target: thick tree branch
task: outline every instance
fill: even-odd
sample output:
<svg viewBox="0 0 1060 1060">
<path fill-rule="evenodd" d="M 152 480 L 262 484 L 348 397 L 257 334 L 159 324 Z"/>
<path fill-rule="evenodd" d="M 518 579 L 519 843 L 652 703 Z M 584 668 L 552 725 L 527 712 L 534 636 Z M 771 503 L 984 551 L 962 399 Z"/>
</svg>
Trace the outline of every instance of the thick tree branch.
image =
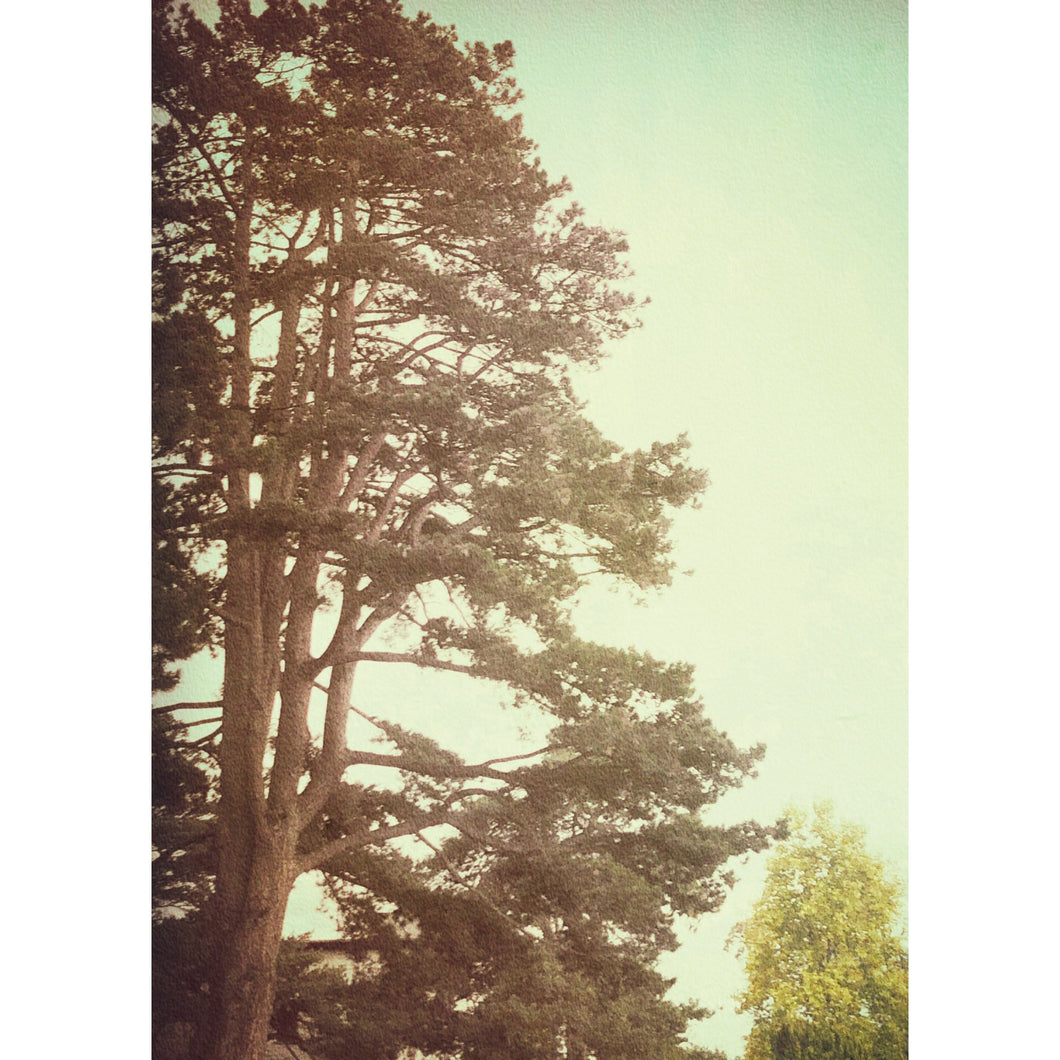
<svg viewBox="0 0 1060 1060">
<path fill-rule="evenodd" d="M 204 601 L 202 606 L 211 613 L 222 619 L 225 623 L 237 626 L 248 631 L 253 631 L 253 625 L 233 615 L 225 608 L 213 604 L 208 601 Z"/>
<path fill-rule="evenodd" d="M 364 751 L 348 751 L 345 762 L 346 766 L 369 765 L 392 768 L 440 779 L 466 779 L 484 777 L 503 781 L 510 786 L 513 774 L 495 769 L 485 763 L 470 765 L 458 762 L 433 762 L 427 759 L 406 755 L 390 755 Z"/>
<path fill-rule="evenodd" d="M 532 751 L 519 754 L 493 758 L 479 763 L 479 767 L 488 767 L 498 764 L 516 761 L 521 761 L 542 755 L 558 749 L 558 745 L 554 745 L 550 744 Z"/>
<path fill-rule="evenodd" d="M 459 816 L 448 806 L 444 809 L 424 813 L 406 821 L 374 828 L 366 828 L 328 842 L 317 850 L 303 857 L 298 866 L 301 874 L 326 865 L 328 861 L 363 846 L 381 844 L 393 839 L 414 834 L 431 827 L 454 824 L 454 819 Z"/>
<path fill-rule="evenodd" d="M 174 728 L 178 728 L 187 730 L 200 727 L 207 724 L 219 723 L 223 720 L 221 714 L 215 714 L 207 717 L 186 721 L 178 721 L 172 720 L 170 724 Z"/>
<path fill-rule="evenodd" d="M 370 438 L 360 450 L 353 467 L 350 471 L 347 483 L 340 497 L 339 506 L 346 510 L 350 508 L 363 489 L 367 481 L 371 465 L 378 455 L 384 444 L 387 436 L 385 431 L 379 431 Z"/>
<path fill-rule="evenodd" d="M 338 659 L 328 658 L 327 652 L 317 660 L 317 672 L 329 666 L 336 666 L 360 662 L 399 663 L 415 665 L 421 668 L 448 671 L 474 676 L 486 676 L 468 664 L 451 663 L 444 660 L 432 659 L 412 653 L 405 653 L 370 651 L 362 651 L 346 655 Z"/>
<path fill-rule="evenodd" d="M 171 713 L 184 710 L 217 710 L 223 707 L 222 701 L 205 701 L 203 702 L 181 702 L 152 707 L 152 712 L 156 714 Z"/>
<path fill-rule="evenodd" d="M 412 478 L 423 469 L 419 467 L 402 469 L 395 477 L 390 485 L 384 498 L 373 519 L 365 536 L 367 542 L 373 544 L 378 542 L 385 528 L 386 522 L 397 503 L 402 487 Z"/>
</svg>

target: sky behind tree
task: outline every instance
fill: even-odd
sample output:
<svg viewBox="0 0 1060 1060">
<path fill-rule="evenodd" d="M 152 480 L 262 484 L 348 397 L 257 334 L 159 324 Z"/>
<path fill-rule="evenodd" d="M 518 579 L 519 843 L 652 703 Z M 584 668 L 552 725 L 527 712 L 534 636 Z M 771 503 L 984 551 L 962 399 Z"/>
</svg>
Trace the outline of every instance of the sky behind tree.
<svg viewBox="0 0 1060 1060">
<path fill-rule="evenodd" d="M 585 635 L 693 662 L 708 714 L 738 742 L 768 744 L 760 775 L 717 809 L 727 819 L 774 819 L 789 805 L 832 799 L 838 817 L 866 827 L 868 849 L 907 881 L 907 21 L 904 3 L 779 0 L 595 2 L 440 0 L 424 8 L 466 39 L 513 40 L 526 129 L 551 176 L 567 175 L 591 219 L 628 233 L 637 291 L 651 298 L 642 329 L 615 346 L 610 362 L 581 385 L 595 423 L 620 444 L 639 445 L 686 429 L 713 482 L 700 511 L 680 515 L 675 527 L 677 569 L 695 572 L 640 608 L 602 591 L 589 595 L 580 617 Z M 763 859 L 756 859 L 722 913 L 704 923 L 667 965 L 678 986 L 718 1011 L 696 1034 L 697 1040 L 738 1055 L 747 1026 L 731 1001 L 742 971 L 721 940 L 759 893 Z"/>
<path fill-rule="evenodd" d="M 455 25 L 462 40 L 513 41 L 525 126 L 551 176 L 567 175 L 590 220 L 628 233 L 635 291 L 650 298 L 641 329 L 617 344 L 604 368 L 579 380 L 593 420 L 615 441 L 631 447 L 689 432 L 696 462 L 710 469 L 712 484 L 699 511 L 680 514 L 674 528 L 677 569 L 694 571 L 642 606 L 601 589 L 587 593 L 579 615 L 583 635 L 694 664 L 708 715 L 741 745 L 768 744 L 760 775 L 717 807 L 719 820 L 776 819 L 788 805 L 832 799 L 837 817 L 866 827 L 868 849 L 907 880 L 906 300 L 906 14 L 904 4 L 871 1 L 749 0 L 592 2 L 441 0 L 425 7 L 437 22 Z M 694 997 L 718 1012 L 693 1034 L 697 1041 L 738 1055 L 749 1023 L 734 1012 L 741 968 L 721 947 L 732 922 L 747 914 L 764 878 L 761 858 L 740 870 L 742 879 L 722 913 L 702 924 L 663 969 L 678 977 L 675 997 Z M 313 903 L 292 899 L 289 929 L 304 930 L 313 923 Z M 217 669 L 188 676 L 209 685 Z"/>
</svg>

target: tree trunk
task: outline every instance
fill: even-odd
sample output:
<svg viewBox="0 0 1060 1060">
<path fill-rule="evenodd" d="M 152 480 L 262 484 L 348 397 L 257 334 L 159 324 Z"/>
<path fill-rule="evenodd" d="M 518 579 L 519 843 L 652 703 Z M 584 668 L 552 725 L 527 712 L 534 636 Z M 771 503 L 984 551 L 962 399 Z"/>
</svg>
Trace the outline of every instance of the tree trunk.
<svg viewBox="0 0 1060 1060">
<path fill-rule="evenodd" d="M 265 1052 L 276 987 L 277 961 L 286 906 L 295 875 L 292 844 L 277 830 L 257 843 L 241 896 L 223 893 L 220 879 L 211 934 L 215 947 L 212 957 L 214 964 L 207 1018 L 203 1026 L 195 1060 L 262 1060 Z"/>
<path fill-rule="evenodd" d="M 260 1060 L 264 1056 L 276 983 L 276 964 L 287 901 L 296 876 L 297 815 L 266 803 L 263 769 L 278 681 L 278 614 L 273 598 L 277 596 L 274 547 L 233 534 L 227 550 L 226 605 L 232 614 L 226 625 L 220 791 L 216 888 L 208 924 L 211 976 L 194 1060 Z"/>
</svg>

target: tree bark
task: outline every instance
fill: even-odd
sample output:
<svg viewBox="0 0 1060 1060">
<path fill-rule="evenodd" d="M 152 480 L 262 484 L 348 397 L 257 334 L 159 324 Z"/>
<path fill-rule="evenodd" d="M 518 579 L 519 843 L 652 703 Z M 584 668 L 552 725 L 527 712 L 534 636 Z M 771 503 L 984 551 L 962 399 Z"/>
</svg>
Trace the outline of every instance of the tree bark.
<svg viewBox="0 0 1060 1060">
<path fill-rule="evenodd" d="M 298 873 L 289 828 L 272 828 L 254 842 L 251 864 L 242 881 L 218 881 L 219 891 L 214 911 L 213 937 L 219 946 L 212 956 L 215 970 L 200 1040 L 195 1053 L 196 1060 L 264 1060 L 276 986 L 278 956 L 286 907 L 291 888 Z"/>
<path fill-rule="evenodd" d="M 276 964 L 287 900 L 296 876 L 297 823 L 291 807 L 270 805 L 265 796 L 264 767 L 272 712 L 278 689 L 279 616 L 274 598 L 278 594 L 276 549 L 237 533 L 229 539 L 227 552 L 226 601 L 232 619 L 226 624 L 220 792 L 218 811 L 218 866 L 209 935 L 211 941 L 209 997 L 194 1060 L 260 1060 L 264 1056 L 276 982 Z"/>
</svg>

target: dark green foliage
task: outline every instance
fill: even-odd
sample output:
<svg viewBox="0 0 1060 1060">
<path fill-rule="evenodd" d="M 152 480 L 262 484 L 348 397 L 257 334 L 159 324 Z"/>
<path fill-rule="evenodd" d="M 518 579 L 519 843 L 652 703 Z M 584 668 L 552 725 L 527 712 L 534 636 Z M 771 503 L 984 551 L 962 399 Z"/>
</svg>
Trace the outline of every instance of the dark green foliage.
<svg viewBox="0 0 1060 1060">
<path fill-rule="evenodd" d="M 652 969 L 658 955 L 675 944 L 671 923 L 674 911 L 694 915 L 717 908 L 725 890 L 718 871 L 734 852 L 764 847 L 768 832 L 759 828 L 711 829 L 683 810 L 662 811 L 666 781 L 615 760 L 618 737 L 612 732 L 610 745 L 560 766 L 540 794 L 531 779 L 526 781 L 527 798 L 513 799 L 500 795 L 461 818 L 459 835 L 441 843 L 426 861 L 360 852 L 326 865 L 333 893 L 344 913 L 348 936 L 376 949 L 380 964 L 349 987 L 347 1007 L 363 1015 L 364 1028 L 339 1035 L 335 1055 L 352 1046 L 357 1056 L 395 1055 L 372 1050 L 361 1036 L 390 1026 L 394 1045 L 412 1044 L 430 1054 L 470 1057 L 554 1057 L 560 1042 L 571 1057 L 687 1056 L 679 1046 L 686 1021 L 703 1013 L 662 1000 L 670 984 Z M 647 741 L 646 725 L 630 721 L 630 742 Z M 720 738 L 714 747 L 718 757 L 740 757 Z"/>
<path fill-rule="evenodd" d="M 216 795 L 214 780 L 216 769 L 211 750 L 217 727 L 215 719 L 192 726 L 174 721 L 168 713 L 158 711 L 152 719 L 153 909 L 157 920 L 199 912 L 212 888 L 212 879 L 216 869 L 214 834 Z M 188 739 L 189 727 L 196 738 L 194 743 Z"/>
<path fill-rule="evenodd" d="M 156 478 L 152 483 L 153 548 L 152 555 L 152 688 L 157 691 L 172 689 L 180 678 L 174 664 L 216 641 L 220 627 L 212 604 L 219 594 L 218 578 L 203 568 L 203 540 L 199 536 L 202 522 L 216 502 L 213 485 L 203 476 L 196 476 L 189 482 Z"/>
<path fill-rule="evenodd" d="M 167 712 L 157 712 L 152 719 L 152 915 L 152 983 L 153 1037 L 160 1056 L 166 1055 L 165 1043 L 181 1036 L 181 1028 L 194 1026 L 201 1011 L 203 985 L 207 979 L 206 952 L 202 945 L 203 909 L 213 889 L 213 879 L 216 872 L 214 776 L 216 772 L 209 749 L 211 724 L 194 727 L 197 744 L 189 741 L 186 725 L 174 722 Z"/>
<path fill-rule="evenodd" d="M 343 908 L 350 939 L 375 961 L 349 981 L 287 954 L 300 985 L 281 992 L 276 1025 L 312 1033 L 321 1055 L 394 1056 L 407 1044 L 451 1057 L 552 1056 L 562 1041 L 571 1057 L 676 1056 L 690 1011 L 668 1003 L 654 961 L 674 944 L 673 917 L 714 911 L 724 896 L 728 858 L 765 846 L 770 829 L 709 827 L 704 811 L 752 772 L 762 750 L 740 751 L 705 719 L 687 667 L 578 638 L 571 606 L 584 581 L 597 576 L 644 593 L 667 584 L 671 571 L 668 513 L 697 501 L 707 475 L 688 463 L 686 438 L 623 452 L 587 421 L 570 379 L 637 323 L 621 236 L 586 224 L 565 183 L 548 180 L 520 126 L 510 44 L 459 46 L 455 33 L 386 0 L 331 0 L 320 7 L 270 0 L 257 16 L 246 3 L 222 0 L 217 26 L 156 2 L 154 32 L 154 232 L 155 680 L 172 686 L 175 662 L 208 645 L 224 652 L 223 739 L 217 748 L 160 732 L 156 868 L 162 905 L 189 911 L 182 928 L 165 925 L 163 954 L 177 954 L 180 931 L 199 931 L 209 953 L 209 1020 L 223 1025 L 254 982 L 262 985 L 244 1022 L 204 1034 L 211 1057 L 264 1028 L 271 981 L 256 923 L 267 919 L 278 940 L 283 889 L 302 872 L 324 869 Z M 358 700 L 363 668 L 407 664 L 488 682 L 540 738 L 473 763 L 455 751 L 441 711 L 371 717 Z M 418 862 L 392 841 L 405 838 L 430 854 Z"/>
</svg>

